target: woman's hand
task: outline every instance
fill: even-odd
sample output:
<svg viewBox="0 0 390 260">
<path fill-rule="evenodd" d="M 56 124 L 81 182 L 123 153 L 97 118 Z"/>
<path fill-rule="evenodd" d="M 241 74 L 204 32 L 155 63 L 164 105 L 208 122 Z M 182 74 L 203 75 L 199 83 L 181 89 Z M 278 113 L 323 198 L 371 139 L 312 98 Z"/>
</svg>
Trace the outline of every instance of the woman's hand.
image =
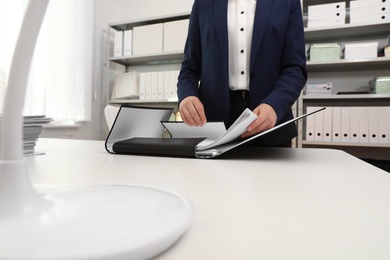
<svg viewBox="0 0 390 260">
<path fill-rule="evenodd" d="M 269 105 L 265 103 L 264 103 L 262 104 L 261 104 L 252 111 L 257 115 L 257 119 L 250 124 L 247 129 L 247 132 L 246 132 L 240 136 L 244 138 L 255 135 L 256 134 L 262 132 L 271 128 L 274 127 L 277 121 L 277 115 L 273 108 Z"/>
<path fill-rule="evenodd" d="M 185 98 L 180 102 L 179 109 L 180 115 L 185 124 L 189 125 L 190 126 L 203 126 L 207 121 L 204 110 L 204 107 L 198 97 L 193 96 L 189 96 Z"/>
</svg>

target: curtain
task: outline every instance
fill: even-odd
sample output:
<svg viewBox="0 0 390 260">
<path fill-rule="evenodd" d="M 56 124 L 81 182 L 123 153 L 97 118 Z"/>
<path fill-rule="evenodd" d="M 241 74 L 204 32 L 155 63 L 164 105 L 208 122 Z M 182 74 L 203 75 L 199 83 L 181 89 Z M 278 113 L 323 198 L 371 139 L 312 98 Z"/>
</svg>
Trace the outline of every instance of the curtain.
<svg viewBox="0 0 390 260">
<path fill-rule="evenodd" d="M 93 54 L 94 6 L 94 0 L 50 0 L 36 45 L 29 78 L 24 110 L 24 115 L 45 115 L 59 122 L 89 121 L 91 116 Z M 2 82 L 6 82 L 11 63 L 13 51 L 28 0 L 0 0 L 0 95 L 2 95 Z"/>
</svg>

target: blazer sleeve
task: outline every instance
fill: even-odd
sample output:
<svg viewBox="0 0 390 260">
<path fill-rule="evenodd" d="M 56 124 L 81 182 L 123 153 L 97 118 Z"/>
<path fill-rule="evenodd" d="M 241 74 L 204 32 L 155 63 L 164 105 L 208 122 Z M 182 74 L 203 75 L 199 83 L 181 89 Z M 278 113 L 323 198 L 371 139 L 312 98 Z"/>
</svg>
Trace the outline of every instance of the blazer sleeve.
<svg viewBox="0 0 390 260">
<path fill-rule="evenodd" d="M 189 96 L 198 96 L 198 83 L 200 78 L 201 70 L 201 44 L 199 24 L 198 9 L 198 1 L 195 0 L 191 12 L 187 38 L 184 50 L 184 57 L 181 68 L 180 73 L 178 78 L 177 91 L 179 103 L 185 98 Z"/>
<path fill-rule="evenodd" d="M 306 83 L 307 77 L 306 65 L 305 44 L 303 22 L 301 8 L 299 0 L 292 0 L 291 2 L 288 26 L 282 52 L 279 75 L 272 90 L 263 101 L 273 107 L 278 117 L 278 123 L 281 123 L 285 117 L 286 113 L 290 113 L 291 107 L 300 95 L 301 91 Z"/>
</svg>

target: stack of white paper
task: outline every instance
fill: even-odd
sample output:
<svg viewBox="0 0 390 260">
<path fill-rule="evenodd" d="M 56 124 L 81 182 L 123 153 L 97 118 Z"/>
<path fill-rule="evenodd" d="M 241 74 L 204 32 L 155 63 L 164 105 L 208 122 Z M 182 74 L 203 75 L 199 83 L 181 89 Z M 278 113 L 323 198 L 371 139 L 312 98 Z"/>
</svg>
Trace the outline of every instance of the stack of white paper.
<svg viewBox="0 0 390 260">
<path fill-rule="evenodd" d="M 48 123 L 52 121 L 52 119 L 48 118 L 43 115 L 39 115 L 35 116 L 25 116 L 23 119 L 23 151 L 25 156 L 29 156 L 39 154 L 41 154 L 35 151 L 36 142 L 38 141 L 39 137 L 42 132 L 43 128 L 43 125 Z M 1 155 L 2 145 L 0 142 L 0 157 L 1 159 Z M 0 127 L 2 126 L 1 121 L 1 116 L 0 119 Z"/>
</svg>

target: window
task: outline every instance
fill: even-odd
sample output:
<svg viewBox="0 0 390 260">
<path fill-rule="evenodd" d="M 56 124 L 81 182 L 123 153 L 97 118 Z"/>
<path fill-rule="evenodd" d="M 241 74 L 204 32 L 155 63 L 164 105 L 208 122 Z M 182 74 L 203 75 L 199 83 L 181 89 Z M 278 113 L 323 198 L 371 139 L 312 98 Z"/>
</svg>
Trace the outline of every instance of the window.
<svg viewBox="0 0 390 260">
<path fill-rule="evenodd" d="M 51 0 L 48 5 L 36 46 L 29 77 L 24 110 L 24 115 L 45 115 L 52 118 L 56 121 L 64 121 L 69 122 L 90 120 L 91 110 L 91 104 L 93 57 L 94 0 Z M 2 104 L 5 85 L 11 64 L 13 51 L 28 0 L 0 0 L 0 99 Z"/>
</svg>

